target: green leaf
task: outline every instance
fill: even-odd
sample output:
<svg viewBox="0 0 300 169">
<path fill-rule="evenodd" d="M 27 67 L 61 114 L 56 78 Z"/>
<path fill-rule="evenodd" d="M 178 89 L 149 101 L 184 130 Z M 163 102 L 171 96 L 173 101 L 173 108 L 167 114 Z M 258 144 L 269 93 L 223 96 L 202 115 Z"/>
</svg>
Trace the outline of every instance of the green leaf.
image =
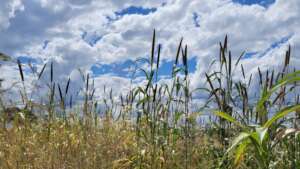
<svg viewBox="0 0 300 169">
<path fill-rule="evenodd" d="M 233 141 L 231 146 L 229 146 L 231 147 L 227 149 L 226 154 L 228 153 L 238 145 L 242 142 L 244 141 L 251 136 L 251 134 L 246 132 L 241 132 L 238 137 L 236 137 Z M 242 144 L 244 144 L 243 142 Z"/>
<path fill-rule="evenodd" d="M 175 122 L 177 123 L 180 118 L 184 113 L 182 112 L 175 112 Z"/>
<path fill-rule="evenodd" d="M 249 141 L 245 141 L 241 143 L 237 149 L 235 155 L 235 156 L 234 164 L 237 168 L 242 160 L 242 157 L 246 149 L 250 142 Z"/>
<path fill-rule="evenodd" d="M 145 103 L 151 99 L 151 97 L 149 96 L 145 96 L 144 98 L 138 101 L 137 106 L 142 105 L 140 104 Z"/>
<path fill-rule="evenodd" d="M 242 128 L 244 128 L 244 126 L 238 122 L 238 121 L 228 114 L 220 111 L 215 111 L 214 113 L 215 115 L 220 117 L 228 121 L 233 123 L 238 126 Z"/>
<path fill-rule="evenodd" d="M 256 128 L 256 132 L 258 136 L 260 144 L 262 145 L 263 141 L 264 140 L 268 130 L 268 128 L 261 127 L 257 127 L 259 128 Z"/>
<path fill-rule="evenodd" d="M 255 127 L 255 131 L 251 133 L 252 142 L 253 140 L 258 146 L 262 146 L 263 145 L 263 141 L 266 137 L 266 136 L 268 129 L 268 128 L 261 127 L 257 127 L 256 129 Z"/>
<path fill-rule="evenodd" d="M 288 114 L 297 110 L 298 109 L 300 109 L 300 104 L 296 104 L 298 105 L 290 106 L 289 106 L 283 109 L 278 112 L 270 119 L 263 125 L 263 127 L 268 128 L 277 120 L 281 118 L 282 118 Z"/>
<path fill-rule="evenodd" d="M 273 93 L 279 89 L 281 87 L 285 85 L 299 81 L 300 81 L 300 71 L 295 71 L 295 72 L 285 75 L 284 77 L 271 88 L 271 90 L 267 91 L 263 90 L 263 93 L 261 98 L 258 102 L 256 108 L 259 111 L 261 111 L 264 106 L 265 101 L 267 101 Z"/>
</svg>

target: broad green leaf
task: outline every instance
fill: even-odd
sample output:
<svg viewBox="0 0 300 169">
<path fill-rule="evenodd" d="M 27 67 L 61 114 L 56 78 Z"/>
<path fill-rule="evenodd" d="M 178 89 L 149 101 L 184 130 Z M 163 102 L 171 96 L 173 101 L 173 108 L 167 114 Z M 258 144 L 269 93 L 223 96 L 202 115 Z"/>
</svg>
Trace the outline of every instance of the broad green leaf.
<svg viewBox="0 0 300 169">
<path fill-rule="evenodd" d="M 252 132 L 250 136 L 250 137 L 252 141 L 253 144 L 254 142 L 254 146 L 256 144 L 260 146 L 261 145 L 259 133 L 255 131 L 256 132 Z"/>
<path fill-rule="evenodd" d="M 226 120 L 233 123 L 238 126 L 242 128 L 244 128 L 244 126 L 238 122 L 238 121 L 228 114 L 220 111 L 215 111 L 214 113 L 215 115 L 225 119 Z"/>
<path fill-rule="evenodd" d="M 245 141 L 241 143 L 238 147 L 236 151 L 235 156 L 234 164 L 237 168 L 242 160 L 243 155 L 246 149 L 249 144 L 249 141 Z"/>
<path fill-rule="evenodd" d="M 282 118 L 288 114 L 297 110 L 298 109 L 300 109 L 300 104 L 298 104 L 296 105 L 287 107 L 278 112 L 270 119 L 265 123 L 263 127 L 268 128 L 277 120 L 281 118 Z"/>
<path fill-rule="evenodd" d="M 256 128 L 256 132 L 258 137 L 259 142 L 262 146 L 263 140 L 264 140 L 268 130 L 268 128 L 261 127 L 257 127 L 259 128 Z"/>
<path fill-rule="evenodd" d="M 238 137 L 236 137 L 233 141 L 231 146 L 229 146 L 231 147 L 227 149 L 226 154 L 228 153 L 238 145 L 242 142 L 243 145 L 243 141 L 244 141 L 252 135 L 250 133 L 242 132 L 241 132 Z"/>
</svg>

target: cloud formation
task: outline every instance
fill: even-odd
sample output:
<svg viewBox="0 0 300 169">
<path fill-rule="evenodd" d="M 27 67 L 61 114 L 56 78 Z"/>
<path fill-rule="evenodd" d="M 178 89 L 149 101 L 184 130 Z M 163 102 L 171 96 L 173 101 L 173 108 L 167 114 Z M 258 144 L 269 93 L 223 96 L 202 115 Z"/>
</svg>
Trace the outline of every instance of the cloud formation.
<svg viewBox="0 0 300 169">
<path fill-rule="evenodd" d="M 20 12 L 24 10 L 24 5 L 23 5 L 21 0 L 13 0 L 9 1 L 5 1 L 1 4 L 0 11 L 0 30 L 7 29 L 10 25 L 10 20 L 14 18 L 17 12 L 20 11 Z"/>
<path fill-rule="evenodd" d="M 64 0 L 60 1 L 48 0 L 6 0 L 0 11 L 0 51 L 15 57 L 27 56 L 40 61 L 37 67 L 41 68 L 43 63 L 53 60 L 55 64 L 57 79 L 61 80 L 74 75 L 78 67 L 89 72 L 96 63 L 105 65 L 122 63 L 130 60 L 134 60 L 140 57 L 146 57 L 150 54 L 151 39 L 153 28 L 157 30 L 158 42 L 162 44 L 162 59 L 167 62 L 174 58 L 179 39 L 184 36 L 184 43 L 188 45 L 190 58 L 195 57 L 197 64 L 196 69 L 191 75 L 191 83 L 194 88 L 203 85 L 204 81 L 200 80 L 210 63 L 218 54 L 218 42 L 228 35 L 231 49 L 235 60 L 243 50 L 253 54 L 249 57 L 242 60 L 247 72 L 254 73 L 259 65 L 264 70 L 268 67 L 278 68 L 283 61 L 283 54 L 290 43 L 295 55 L 300 52 L 300 37 L 299 33 L 300 19 L 300 0 L 286 0 L 267 1 L 263 3 L 247 3 L 243 1 L 219 0 L 212 1 L 208 0 L 197 1 L 181 0 L 158 0 L 150 1 L 144 0 L 114 1 L 87 0 Z M 120 82 L 125 83 L 128 79 L 116 75 L 110 76 L 106 74 L 95 74 L 95 79 L 102 82 L 106 80 L 115 88 Z M 299 57 L 294 56 L 291 63 L 295 67 L 300 65 Z"/>
</svg>

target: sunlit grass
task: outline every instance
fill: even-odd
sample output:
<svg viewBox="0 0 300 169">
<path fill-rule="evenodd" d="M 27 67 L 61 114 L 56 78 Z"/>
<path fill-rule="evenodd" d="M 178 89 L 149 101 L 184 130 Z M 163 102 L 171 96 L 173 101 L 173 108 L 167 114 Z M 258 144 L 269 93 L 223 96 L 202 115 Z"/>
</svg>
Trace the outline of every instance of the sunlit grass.
<svg viewBox="0 0 300 169">
<path fill-rule="evenodd" d="M 23 108 L 9 107 L 3 103 L 4 96 L 1 92 L 0 168 L 16 169 L 23 168 L 51 169 L 62 168 L 94 169 L 103 168 L 137 168 L 141 169 L 148 168 L 154 169 L 193 168 L 205 169 L 224 168 L 266 169 L 299 168 L 300 164 L 299 95 L 296 90 L 300 79 L 300 74 L 298 70 L 289 71 L 289 65 L 291 53 L 290 47 L 286 53 L 283 69 L 277 72 L 272 71 L 262 72 L 258 69 L 259 87 L 256 92 L 261 94 L 254 103 L 249 101 L 249 88 L 252 83 L 252 75 L 248 78 L 241 62 L 243 52 L 235 61 L 228 47 L 227 36 L 220 46 L 219 57 L 211 64 L 214 69 L 207 70 L 205 76 L 200 78 L 205 80 L 207 86 L 196 89 L 191 89 L 188 65 L 188 48 L 181 40 L 175 53 L 175 60 L 171 75 L 170 84 L 161 84 L 158 80 L 158 72 L 160 64 L 161 45 L 156 45 L 155 30 L 153 35 L 150 59 L 148 61 L 150 70 L 138 69 L 145 74 L 146 84 L 134 87 L 128 92 L 123 94 L 116 101 L 112 90 L 104 89 L 107 96 L 102 100 L 96 100 L 94 83 L 89 74 L 81 73 L 85 85 L 82 89 L 83 99 L 78 102 L 80 108 L 73 108 L 75 102 L 70 95 L 69 86 L 72 82 L 68 79 L 65 86 L 60 83 L 54 81 L 54 71 L 55 67 L 52 63 L 44 65 L 40 71 L 32 72 L 38 81 L 42 77 L 46 66 L 50 66 L 50 81 L 45 85 L 49 88 L 46 104 L 36 103 L 28 94 L 25 86 L 26 80 L 21 62 L 17 62 L 21 82 L 20 93 L 23 104 Z M 206 103 L 199 108 L 191 107 L 194 92 L 205 92 L 208 97 Z M 209 118 L 205 118 L 205 126 L 197 123 L 197 119 L 203 116 L 204 112 L 209 112 Z M 296 93 L 296 98 L 288 101 L 287 95 L 292 92 Z M 98 116 L 99 104 L 103 105 L 103 117 Z M 241 72 L 242 77 L 235 81 L 234 77 L 236 72 Z M 42 117 L 36 117 L 33 112 L 39 110 L 43 113 Z"/>
</svg>

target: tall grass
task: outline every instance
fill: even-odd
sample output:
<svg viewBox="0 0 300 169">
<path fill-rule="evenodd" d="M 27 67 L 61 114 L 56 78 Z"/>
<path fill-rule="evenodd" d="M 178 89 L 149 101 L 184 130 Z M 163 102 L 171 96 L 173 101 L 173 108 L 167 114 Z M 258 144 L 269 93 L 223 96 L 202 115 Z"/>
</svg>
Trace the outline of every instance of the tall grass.
<svg viewBox="0 0 300 169">
<path fill-rule="evenodd" d="M 228 37 L 220 44 L 219 57 L 213 61 L 210 67 L 200 80 L 206 81 L 206 85 L 194 90 L 190 86 L 189 68 L 188 61 L 189 57 L 188 48 L 181 39 L 175 52 L 174 62 L 170 78 L 170 83 L 164 84 L 159 81 L 159 74 L 161 59 L 161 45 L 157 44 L 156 34 L 154 29 L 150 57 L 146 61 L 151 69 L 136 69 L 144 74 L 146 81 L 145 85 L 131 87 L 130 91 L 121 94 L 118 98 L 113 95 L 113 90 L 104 87 L 104 95 L 102 101 L 95 97 L 94 81 L 89 74 L 81 73 L 84 85 L 82 89 L 83 99 L 79 101 L 73 100 L 74 93 L 69 93 L 72 82 L 69 77 L 65 83 L 54 81 L 54 74 L 55 66 L 53 62 L 44 65 L 38 72 L 33 71 L 33 76 L 40 82 L 46 69 L 50 67 L 50 79 L 45 82 L 48 89 L 47 101 L 43 103 L 36 103 L 32 98 L 33 91 L 29 95 L 26 86 L 26 78 L 28 74 L 24 72 L 24 64 L 17 60 L 21 86 L 19 90 L 23 102 L 22 106 L 16 107 L 5 105 L 5 93 L 1 93 L 1 108 L 0 151 L 0 168 L 91 168 L 149 168 L 153 169 L 182 168 L 259 168 L 263 169 L 272 168 L 300 168 L 299 94 L 297 90 L 300 77 L 300 72 L 289 68 L 291 53 L 290 46 L 286 54 L 282 70 L 277 72 L 273 70 L 262 71 L 259 67 L 257 75 L 248 75 L 241 63 L 244 52 L 234 60 L 228 45 Z M 194 91 L 207 93 L 207 101 L 200 108 L 192 107 Z M 250 88 L 253 82 L 253 78 L 258 78 L 260 88 L 255 91 L 261 95 L 257 98 L 250 98 Z M 197 121 L 200 117 L 206 125 L 201 125 Z M 291 92 L 296 95 L 295 100 L 290 99 Z M 209 118 L 202 117 L 206 112 L 210 112 Z M 239 72 L 241 72 L 241 78 L 235 79 Z M 42 115 L 35 119 L 37 111 Z M 99 110 L 105 115 L 100 117 Z"/>
</svg>

